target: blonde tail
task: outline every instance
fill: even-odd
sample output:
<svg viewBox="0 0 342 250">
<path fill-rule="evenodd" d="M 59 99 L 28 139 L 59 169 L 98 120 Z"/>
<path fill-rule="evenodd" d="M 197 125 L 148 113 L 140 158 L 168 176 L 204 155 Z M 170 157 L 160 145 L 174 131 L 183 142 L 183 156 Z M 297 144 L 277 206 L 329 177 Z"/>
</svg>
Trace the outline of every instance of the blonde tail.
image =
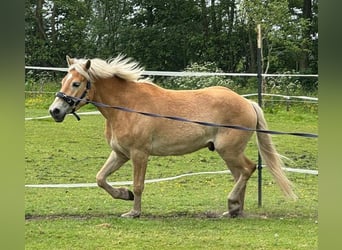
<svg viewBox="0 0 342 250">
<path fill-rule="evenodd" d="M 257 141 L 259 150 L 261 157 L 265 163 L 277 183 L 283 192 L 285 196 L 286 196 L 295 200 L 298 199 L 292 189 L 292 183 L 288 179 L 285 174 L 283 170 L 284 165 L 272 142 L 272 139 L 270 135 L 266 133 L 257 133 Z M 257 129 L 267 130 L 267 124 L 262 110 L 259 105 L 255 102 L 251 101 L 252 105 L 256 112 L 257 116 Z"/>
</svg>

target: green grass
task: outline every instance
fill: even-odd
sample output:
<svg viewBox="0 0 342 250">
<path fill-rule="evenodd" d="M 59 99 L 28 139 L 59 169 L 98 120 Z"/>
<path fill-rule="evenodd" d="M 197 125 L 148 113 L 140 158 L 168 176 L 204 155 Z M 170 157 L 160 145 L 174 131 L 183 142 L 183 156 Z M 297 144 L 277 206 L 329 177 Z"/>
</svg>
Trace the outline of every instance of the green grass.
<svg viewBox="0 0 342 250">
<path fill-rule="evenodd" d="M 179 218 L 168 218 L 156 219 L 144 218 L 137 220 L 123 220 L 111 215 L 104 218 L 100 217 L 86 218 L 66 218 L 50 220 L 41 220 L 34 223 L 28 221 L 26 227 L 32 230 L 27 233 L 26 249 L 186 249 L 301 249 L 317 249 L 317 226 L 312 220 L 282 219 L 273 220 L 265 219 L 239 219 L 233 220 L 190 218 L 183 217 Z"/>
<path fill-rule="evenodd" d="M 255 173 L 248 182 L 245 207 L 247 217 L 236 219 L 220 218 L 220 214 L 227 210 L 227 196 L 233 186 L 232 176 L 225 174 L 190 176 L 171 181 L 146 184 L 142 203 L 143 211 L 140 219 L 123 219 L 118 216 L 131 209 L 132 203 L 128 201 L 114 200 L 100 188 L 25 188 L 25 249 L 32 249 L 265 249 L 317 249 L 318 241 L 318 184 L 317 176 L 294 173 L 288 173 L 288 177 L 293 181 L 299 200 L 295 202 L 285 200 L 266 169 L 263 173 L 263 207 L 257 208 L 257 174 Z M 83 116 L 79 122 L 71 115 L 62 123 L 55 123 L 52 119 L 25 121 L 25 184 L 62 183 L 93 183 L 97 172 L 105 161 L 111 151 L 103 136 L 104 124 L 103 116 Z M 166 177 L 193 172 L 226 170 L 224 163 L 215 152 L 201 150 L 195 153 L 179 157 L 150 157 L 146 179 Z M 272 136 L 280 154 L 292 158 L 285 163 L 290 167 L 312 169 L 317 169 L 317 139 L 312 139 L 290 136 Z M 317 113 L 311 110 L 307 112 L 293 108 L 287 113 L 284 108 L 265 113 L 271 130 L 298 131 L 317 133 Z M 110 177 L 108 181 L 132 180 L 131 163 L 129 162 Z M 46 106 L 28 104 L 26 106 L 26 116 L 47 116 Z M 255 161 L 257 157 L 255 138 L 248 145 L 247 154 Z"/>
</svg>

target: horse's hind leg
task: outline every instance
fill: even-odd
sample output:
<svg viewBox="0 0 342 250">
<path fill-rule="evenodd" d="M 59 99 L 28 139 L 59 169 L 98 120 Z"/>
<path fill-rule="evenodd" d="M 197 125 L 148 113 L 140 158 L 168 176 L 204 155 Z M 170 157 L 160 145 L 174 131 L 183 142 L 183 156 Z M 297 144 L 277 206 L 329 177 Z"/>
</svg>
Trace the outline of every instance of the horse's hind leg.
<svg viewBox="0 0 342 250">
<path fill-rule="evenodd" d="M 117 154 L 116 152 L 112 151 L 109 157 L 99 172 L 97 173 L 96 178 L 98 186 L 102 188 L 109 193 L 112 197 L 116 199 L 133 200 L 134 196 L 132 192 L 125 188 L 114 188 L 110 185 L 107 183 L 106 178 L 111 174 L 120 168 L 124 163 L 128 161 L 128 158 L 122 155 Z"/>
<path fill-rule="evenodd" d="M 141 211 L 141 203 L 142 195 L 144 188 L 144 183 L 147 165 L 148 160 L 148 156 L 146 153 L 139 151 L 135 150 L 131 152 L 131 156 L 133 164 L 134 170 L 133 168 L 133 173 L 134 177 L 133 182 L 134 202 L 133 209 L 127 213 L 121 215 L 121 217 L 129 218 L 133 218 L 140 217 Z"/>
<path fill-rule="evenodd" d="M 232 217 L 242 216 L 244 207 L 245 194 L 247 182 L 250 177 L 255 170 L 257 166 L 243 154 L 236 157 L 223 157 L 223 158 L 231 171 L 234 178 L 235 184 L 232 190 L 228 196 L 228 212 L 223 214 Z"/>
</svg>

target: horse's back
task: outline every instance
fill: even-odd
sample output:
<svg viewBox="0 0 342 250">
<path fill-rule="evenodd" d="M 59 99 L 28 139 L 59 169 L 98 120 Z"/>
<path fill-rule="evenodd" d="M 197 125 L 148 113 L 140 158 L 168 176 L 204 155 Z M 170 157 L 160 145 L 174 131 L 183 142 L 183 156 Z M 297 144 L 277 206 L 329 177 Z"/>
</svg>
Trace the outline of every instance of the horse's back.
<svg viewBox="0 0 342 250">
<path fill-rule="evenodd" d="M 230 124 L 250 126 L 255 123 L 255 112 L 249 100 L 228 88 L 220 86 L 215 86 L 197 90 L 171 91 L 170 98 L 168 102 L 168 107 L 176 114 L 182 113 L 194 119 L 201 119 L 204 121 L 223 124 Z"/>
</svg>

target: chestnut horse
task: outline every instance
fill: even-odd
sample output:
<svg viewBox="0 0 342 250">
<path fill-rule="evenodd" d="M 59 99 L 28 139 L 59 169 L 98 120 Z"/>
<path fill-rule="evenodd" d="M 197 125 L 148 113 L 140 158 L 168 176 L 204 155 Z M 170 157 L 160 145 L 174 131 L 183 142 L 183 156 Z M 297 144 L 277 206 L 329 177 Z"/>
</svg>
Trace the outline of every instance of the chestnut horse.
<svg viewBox="0 0 342 250">
<path fill-rule="evenodd" d="M 178 121 L 150 117 L 98 105 L 98 109 L 106 119 L 105 136 L 112 150 L 106 162 L 96 176 L 97 185 L 104 189 L 115 199 L 134 200 L 133 208 L 128 213 L 122 214 L 122 217 L 139 217 L 141 213 L 141 202 L 146 170 L 149 156 L 183 155 L 206 147 L 218 153 L 226 163 L 234 178 L 235 184 L 228 196 L 228 211 L 223 214 L 227 216 L 234 217 L 243 215 L 246 185 L 248 180 L 256 168 L 256 164 L 245 156 L 244 151 L 253 132 L 227 128 L 206 126 Z M 120 55 L 116 58 L 106 61 L 99 59 L 79 59 L 67 57 L 68 72 L 62 81 L 62 88 L 49 108 L 49 112 L 56 122 L 62 122 L 67 114 L 74 113 L 82 106 L 90 102 L 102 103 L 108 105 L 125 107 L 135 110 L 169 116 L 175 116 L 198 121 L 203 121 L 218 124 L 226 124 L 237 125 L 254 129 L 268 129 L 262 110 L 257 103 L 248 100 L 229 89 L 224 87 L 212 87 L 196 90 L 171 90 L 162 88 L 150 82 L 146 79 L 140 79 L 144 69 L 129 58 Z M 292 192 L 292 186 L 282 170 L 282 162 L 272 142 L 270 135 L 263 133 L 257 133 L 258 147 L 262 158 L 278 184 L 285 195 L 295 199 L 296 195 Z M 125 188 L 115 188 L 107 183 L 106 178 L 117 170 L 131 158 L 133 165 L 133 192 Z"/>
</svg>

